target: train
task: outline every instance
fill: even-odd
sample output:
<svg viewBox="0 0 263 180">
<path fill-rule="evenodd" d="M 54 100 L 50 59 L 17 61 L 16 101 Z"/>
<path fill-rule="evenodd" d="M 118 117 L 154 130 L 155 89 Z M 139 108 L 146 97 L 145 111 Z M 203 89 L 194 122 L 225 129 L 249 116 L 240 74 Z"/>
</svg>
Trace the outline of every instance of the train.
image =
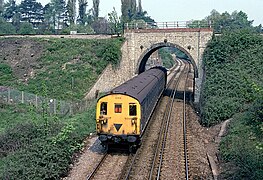
<svg viewBox="0 0 263 180">
<path fill-rule="evenodd" d="M 109 149 L 110 145 L 128 145 L 129 150 L 132 151 L 136 150 L 141 143 L 142 136 L 150 119 L 152 113 L 164 91 L 166 89 L 167 79 L 167 71 L 165 67 L 159 66 L 149 69 L 127 81 L 109 92 L 97 100 L 96 111 L 96 132 L 101 143 L 105 148 Z"/>
</svg>

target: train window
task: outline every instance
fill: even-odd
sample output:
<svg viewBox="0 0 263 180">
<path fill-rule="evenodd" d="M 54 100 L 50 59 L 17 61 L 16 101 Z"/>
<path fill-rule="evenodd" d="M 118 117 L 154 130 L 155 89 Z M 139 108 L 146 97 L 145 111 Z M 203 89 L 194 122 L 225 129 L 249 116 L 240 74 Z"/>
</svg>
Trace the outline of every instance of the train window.
<svg viewBox="0 0 263 180">
<path fill-rule="evenodd" d="M 136 108 L 136 104 L 130 103 L 129 106 L 129 116 L 136 116 L 137 114 Z"/>
<path fill-rule="evenodd" d="M 122 111 L 122 104 L 115 104 L 115 113 L 121 113 Z"/>
<path fill-rule="evenodd" d="M 107 102 L 102 102 L 100 108 L 100 114 L 103 115 L 107 115 Z"/>
</svg>

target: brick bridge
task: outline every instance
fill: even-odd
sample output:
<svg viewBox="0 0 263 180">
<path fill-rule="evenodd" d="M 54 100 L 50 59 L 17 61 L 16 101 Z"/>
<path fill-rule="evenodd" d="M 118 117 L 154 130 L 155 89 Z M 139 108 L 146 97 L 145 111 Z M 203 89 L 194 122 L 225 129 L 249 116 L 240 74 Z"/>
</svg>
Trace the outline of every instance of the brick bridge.
<svg viewBox="0 0 263 180">
<path fill-rule="evenodd" d="M 126 40 L 122 47 L 122 57 L 119 68 L 115 70 L 109 65 L 104 71 L 97 82 L 87 95 L 86 98 L 94 97 L 96 91 L 103 92 L 107 91 L 131 78 L 137 74 L 143 72 L 145 69 L 145 65 L 147 60 L 153 52 L 163 47 L 174 47 L 179 49 L 185 53 L 189 58 L 194 68 L 195 80 L 196 84 L 195 91 L 195 101 L 199 100 L 199 88 L 201 84 L 202 72 L 202 55 L 206 46 L 207 42 L 211 39 L 213 33 L 212 29 L 208 28 L 173 28 L 171 29 L 126 29 L 124 35 Z"/>
</svg>

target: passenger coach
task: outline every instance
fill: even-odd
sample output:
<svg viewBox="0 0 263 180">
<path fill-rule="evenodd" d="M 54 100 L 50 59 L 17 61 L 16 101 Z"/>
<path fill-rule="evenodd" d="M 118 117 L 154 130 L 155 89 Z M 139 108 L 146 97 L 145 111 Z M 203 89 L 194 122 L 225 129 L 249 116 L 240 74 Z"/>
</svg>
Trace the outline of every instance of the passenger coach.
<svg viewBox="0 0 263 180">
<path fill-rule="evenodd" d="M 142 135 L 150 118 L 150 116 L 154 109 L 166 86 L 167 76 L 167 70 L 163 67 L 154 67 L 142 73 L 126 82 L 114 89 L 108 94 L 102 97 L 97 101 L 96 116 L 96 129 L 99 139 L 104 146 L 108 147 L 109 144 L 128 144 L 132 148 L 136 147 L 140 143 Z"/>
</svg>

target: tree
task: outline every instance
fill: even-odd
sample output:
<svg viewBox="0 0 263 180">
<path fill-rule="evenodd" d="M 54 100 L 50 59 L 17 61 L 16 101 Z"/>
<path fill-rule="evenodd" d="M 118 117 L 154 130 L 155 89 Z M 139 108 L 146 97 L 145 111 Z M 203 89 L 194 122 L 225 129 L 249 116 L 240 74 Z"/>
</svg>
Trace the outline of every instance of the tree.
<svg viewBox="0 0 263 180">
<path fill-rule="evenodd" d="M 87 17 L 86 19 L 87 15 L 86 13 L 88 4 L 87 0 L 79 0 L 79 15 L 78 20 L 80 24 L 84 25 L 86 23 L 87 19 Z"/>
<path fill-rule="evenodd" d="M 55 29 L 59 30 L 60 28 L 61 30 L 64 24 L 66 20 L 67 22 L 66 11 L 66 5 L 65 0 L 51 0 L 50 8 L 49 12 L 51 12 L 53 17 L 52 16 L 53 22 L 53 26 L 54 24 Z"/>
<path fill-rule="evenodd" d="M 95 21 L 98 20 L 99 12 L 99 6 L 100 0 L 93 0 L 93 16 Z"/>
<path fill-rule="evenodd" d="M 209 16 L 204 19 L 206 21 L 211 21 L 212 23 L 212 27 L 214 28 L 215 32 L 221 32 L 227 30 L 239 29 L 244 28 L 249 28 L 249 29 L 253 28 L 252 25 L 253 21 L 249 21 L 248 18 L 247 14 L 241 11 L 239 12 L 235 11 L 231 14 L 230 14 L 227 12 L 225 12 L 221 14 L 216 11 L 217 10 L 212 10 L 212 11 Z"/>
<path fill-rule="evenodd" d="M 112 12 L 108 14 L 108 19 L 109 25 L 111 29 L 111 32 L 114 34 L 119 34 L 121 30 L 121 23 L 120 16 L 119 18 L 115 8 L 114 7 Z"/>
<path fill-rule="evenodd" d="M 76 9 L 76 0 L 68 0 L 67 7 L 67 12 L 69 20 L 70 25 L 75 24 Z"/>
<path fill-rule="evenodd" d="M 44 18 L 43 15 L 43 7 L 40 2 L 36 2 L 36 0 L 23 0 L 19 6 L 19 10 L 21 14 L 21 20 L 24 22 L 28 22 L 34 24 L 32 25 L 36 27 L 41 23 L 42 23 Z"/>
<path fill-rule="evenodd" d="M 18 34 L 28 35 L 29 34 L 35 34 L 35 30 L 33 28 L 32 24 L 28 22 L 22 22 L 18 31 Z"/>
<path fill-rule="evenodd" d="M 6 20 L 1 17 L 0 18 L 0 35 L 9 34 L 14 34 L 16 33 L 16 29 L 15 28 L 12 24 L 5 21 Z"/>
<path fill-rule="evenodd" d="M 122 20 L 125 24 L 125 22 L 129 22 L 136 16 L 137 12 L 136 0 L 122 0 L 121 3 L 122 3 L 121 7 L 122 15 Z"/>
<path fill-rule="evenodd" d="M 143 12 L 142 5 L 141 4 L 141 0 L 139 0 L 138 3 L 137 14 L 142 14 Z"/>
<path fill-rule="evenodd" d="M 261 26 L 257 27 L 254 28 L 252 25 L 253 21 L 249 21 L 248 18 L 247 14 L 241 11 L 239 12 L 235 11 L 231 14 L 230 14 L 227 12 L 225 12 L 221 14 L 215 10 L 212 10 L 209 16 L 208 16 L 202 20 L 195 20 L 191 22 L 193 23 L 188 24 L 188 27 L 194 28 L 197 27 L 206 27 L 209 25 L 211 25 L 215 32 L 221 32 L 231 30 L 242 29 L 246 28 L 247 29 L 253 29 L 259 31 Z"/>
<path fill-rule="evenodd" d="M 0 0 L 0 15 L 1 17 L 4 9 L 4 0 Z"/>
<path fill-rule="evenodd" d="M 16 1 L 14 0 L 9 0 L 8 2 L 4 4 L 3 18 L 4 16 L 5 20 L 10 21 L 11 19 L 11 22 L 14 16 L 18 11 L 18 6 L 16 5 Z"/>
</svg>

